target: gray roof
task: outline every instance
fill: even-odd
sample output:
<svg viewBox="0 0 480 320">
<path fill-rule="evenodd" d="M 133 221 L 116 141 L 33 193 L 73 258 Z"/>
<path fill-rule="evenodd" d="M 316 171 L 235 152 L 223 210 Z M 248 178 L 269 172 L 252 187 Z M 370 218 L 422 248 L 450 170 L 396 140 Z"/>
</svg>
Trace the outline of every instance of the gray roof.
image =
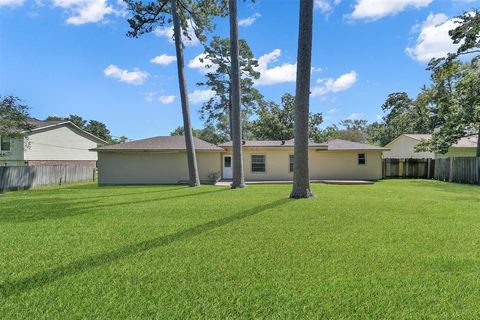
<svg viewBox="0 0 480 320">
<path fill-rule="evenodd" d="M 335 139 L 328 142 L 328 150 L 331 151 L 338 151 L 359 150 L 363 150 L 367 151 L 369 150 L 386 151 L 390 149 L 382 147 L 367 144 L 363 143 L 354 142 L 340 139 Z"/>
<path fill-rule="evenodd" d="M 332 151 L 338 151 L 345 150 L 343 151 L 354 150 L 375 150 L 384 151 L 389 149 L 376 146 L 339 139 L 335 139 L 325 143 L 321 143 L 309 142 L 309 148 L 314 148 Z M 292 138 L 291 140 L 277 141 L 244 141 L 243 147 L 258 147 L 262 148 L 265 147 L 269 148 L 282 147 L 294 147 L 294 141 Z M 221 147 L 232 147 L 232 141 L 218 145 Z"/>
<path fill-rule="evenodd" d="M 474 134 L 475 135 L 471 135 L 464 137 L 460 138 L 457 142 L 450 147 L 455 148 L 476 148 L 477 146 L 478 135 Z M 419 141 L 422 140 L 428 140 L 432 138 L 432 134 L 403 134 L 403 136 L 406 136 Z"/>
<path fill-rule="evenodd" d="M 246 147 L 269 147 L 267 148 L 274 147 L 293 147 L 294 145 L 294 139 L 289 139 L 291 140 L 243 140 L 243 146 Z M 309 147 L 313 148 L 316 147 L 321 148 L 325 148 L 327 147 L 327 143 L 315 143 L 311 141 L 309 143 Z M 221 147 L 232 147 L 232 142 L 230 141 L 218 145 Z"/>
<path fill-rule="evenodd" d="M 159 136 L 150 138 L 132 141 L 118 144 L 104 146 L 90 150 L 94 151 L 119 152 L 123 151 L 127 152 L 132 151 L 152 152 L 157 151 L 182 151 L 186 150 L 185 140 L 184 136 Z M 223 149 L 200 139 L 194 137 L 194 146 L 197 151 L 223 151 Z"/>
</svg>

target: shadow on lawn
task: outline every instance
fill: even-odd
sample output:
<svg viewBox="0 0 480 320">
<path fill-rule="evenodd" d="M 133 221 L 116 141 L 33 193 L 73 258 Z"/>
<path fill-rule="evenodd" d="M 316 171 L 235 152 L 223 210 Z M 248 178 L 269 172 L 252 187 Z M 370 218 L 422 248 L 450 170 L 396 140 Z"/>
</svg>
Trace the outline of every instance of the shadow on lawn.
<svg viewBox="0 0 480 320">
<path fill-rule="evenodd" d="M 292 199 L 281 199 L 270 203 L 255 207 L 239 213 L 202 224 L 168 235 L 163 236 L 135 244 L 130 245 L 108 252 L 87 257 L 50 270 L 38 273 L 26 278 L 0 284 L 0 297 L 7 297 L 43 286 L 61 279 L 65 277 L 81 273 L 90 269 L 102 266 L 113 262 L 120 259 L 156 248 L 166 246 L 174 242 L 190 238 L 239 220 L 273 209 L 288 203 Z"/>
<path fill-rule="evenodd" d="M 34 201 L 30 204 L 23 205 L 16 202 L 12 205 L 8 206 L 3 205 L 0 214 L 0 222 L 16 223 L 29 222 L 50 219 L 60 219 L 84 214 L 93 213 L 97 210 L 121 206 L 136 205 L 153 202 L 178 199 L 204 195 L 214 193 L 231 190 L 227 188 L 222 188 L 214 190 L 175 195 L 168 197 L 143 198 L 130 201 L 118 202 L 107 202 L 91 201 L 97 197 L 87 197 L 83 199 L 73 198 L 66 201 L 62 198 L 58 197 Z M 137 194 L 146 194 L 150 192 L 144 192 L 142 193 L 122 194 L 117 196 L 127 196 Z M 170 189 L 163 191 L 174 191 L 182 188 Z M 102 196 L 108 198 L 114 197 L 118 195 Z M 161 191 L 149 193 L 161 193 Z"/>
</svg>

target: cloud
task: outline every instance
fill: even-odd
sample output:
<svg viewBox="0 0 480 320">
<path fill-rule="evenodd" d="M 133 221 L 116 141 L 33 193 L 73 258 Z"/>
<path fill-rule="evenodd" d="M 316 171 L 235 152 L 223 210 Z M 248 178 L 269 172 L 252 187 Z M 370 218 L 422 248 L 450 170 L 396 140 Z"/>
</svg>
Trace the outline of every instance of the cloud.
<svg viewBox="0 0 480 320">
<path fill-rule="evenodd" d="M 406 52 L 411 58 L 421 62 L 427 62 L 434 58 L 440 58 L 444 57 L 449 53 L 457 52 L 458 45 L 455 45 L 449 35 L 448 32 L 456 27 L 455 19 L 449 19 L 443 12 L 438 14 L 430 14 L 422 25 L 414 26 L 413 30 L 417 30 L 420 29 L 419 34 L 414 47 L 406 48 Z"/>
<path fill-rule="evenodd" d="M 340 4 L 341 0 L 315 0 L 315 7 L 319 9 L 322 13 L 330 13 L 333 9 L 334 6 Z"/>
<path fill-rule="evenodd" d="M 271 52 L 261 56 L 258 60 L 258 65 L 259 65 L 257 69 L 261 74 L 259 79 L 254 82 L 258 85 L 270 85 L 287 82 L 295 82 L 296 78 L 296 64 L 292 64 L 286 63 L 270 68 L 269 67 L 270 64 L 278 60 L 281 55 L 281 49 L 275 49 Z"/>
<path fill-rule="evenodd" d="M 153 100 L 156 94 L 156 92 L 146 92 L 142 95 L 144 95 L 144 98 L 147 103 L 149 103 L 153 102 Z"/>
<path fill-rule="evenodd" d="M 238 25 L 241 26 L 250 26 L 261 16 L 259 12 L 255 13 L 254 14 L 247 18 L 238 20 Z"/>
<path fill-rule="evenodd" d="M 175 61 L 176 61 L 176 56 L 171 55 L 171 56 L 166 54 L 162 54 L 151 59 L 150 62 L 154 64 L 157 64 L 165 66 L 170 64 Z"/>
<path fill-rule="evenodd" d="M 390 15 L 394 15 L 410 7 L 419 8 L 426 7 L 434 0 L 357 0 L 353 13 L 349 17 L 353 19 L 365 19 L 376 20 Z"/>
<path fill-rule="evenodd" d="M 203 74 L 205 74 L 209 72 L 214 72 L 218 67 L 217 65 L 213 63 L 210 59 L 206 58 L 207 54 L 203 53 L 196 56 L 192 59 L 189 62 L 187 66 L 192 69 L 196 69 Z"/>
<path fill-rule="evenodd" d="M 175 96 L 173 95 L 169 96 L 165 96 L 163 95 L 159 97 L 158 100 L 161 104 L 170 104 L 174 102 L 175 98 Z"/>
<path fill-rule="evenodd" d="M 116 66 L 111 64 L 106 68 L 104 70 L 104 75 L 132 85 L 139 85 L 143 84 L 148 77 L 148 73 L 147 73 L 136 68 L 133 69 L 133 71 L 123 70 Z"/>
<path fill-rule="evenodd" d="M 188 22 L 187 32 L 191 39 L 189 40 L 182 32 L 182 39 L 185 46 L 195 46 L 201 43 L 200 42 L 199 40 L 196 36 L 193 28 L 190 22 Z M 173 37 L 174 35 L 173 26 L 171 27 L 157 27 L 153 32 L 156 36 L 161 37 L 165 37 L 170 43 L 174 44 L 174 41 Z"/>
<path fill-rule="evenodd" d="M 1 6 L 12 7 L 17 7 L 23 5 L 23 4 L 25 0 L 0 0 L 0 8 Z"/>
<path fill-rule="evenodd" d="M 336 113 L 338 110 L 336 108 L 332 108 L 328 110 L 327 113 L 327 114 L 331 115 Z"/>
<path fill-rule="evenodd" d="M 335 93 L 336 92 L 344 91 L 352 87 L 356 82 L 358 77 L 356 71 L 352 71 L 342 75 L 336 79 L 328 78 L 330 79 L 319 79 L 316 81 L 322 85 L 311 89 L 311 96 L 319 96 L 324 95 L 331 92 Z"/>
<path fill-rule="evenodd" d="M 347 120 L 360 120 L 364 119 L 364 115 L 359 113 L 354 113 L 350 114 L 347 118 L 344 119 Z"/>
<path fill-rule="evenodd" d="M 212 98 L 216 93 L 212 90 L 207 89 L 205 90 L 194 90 L 193 92 L 189 93 L 189 99 L 190 103 L 195 104 L 200 104 L 206 102 Z"/>
<path fill-rule="evenodd" d="M 80 25 L 88 23 L 94 23 L 102 21 L 106 15 L 111 14 L 116 12 L 112 6 L 107 5 L 106 0 L 53 0 L 53 6 L 63 8 L 68 12 L 69 16 L 65 21 L 68 24 L 76 25 Z"/>
</svg>

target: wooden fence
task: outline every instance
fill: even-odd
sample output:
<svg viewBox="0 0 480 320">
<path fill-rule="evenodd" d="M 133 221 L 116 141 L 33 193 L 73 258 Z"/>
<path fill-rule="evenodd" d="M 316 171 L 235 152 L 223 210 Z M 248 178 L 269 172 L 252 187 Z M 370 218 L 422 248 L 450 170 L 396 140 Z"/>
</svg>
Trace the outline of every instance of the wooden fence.
<svg viewBox="0 0 480 320">
<path fill-rule="evenodd" d="M 39 186 L 68 183 L 82 181 L 95 181 L 95 167 L 91 165 L 45 165 L 43 166 L 8 166 L 0 167 L 0 192 L 6 190 L 26 189 Z"/>
<path fill-rule="evenodd" d="M 383 178 L 421 178 L 428 179 L 433 178 L 435 165 L 435 160 L 429 159 L 383 159 Z"/>
<path fill-rule="evenodd" d="M 436 164 L 434 178 L 438 180 L 450 182 L 466 183 L 471 184 L 480 184 L 480 158 L 470 157 L 454 157 L 456 158 L 437 159 Z"/>
</svg>

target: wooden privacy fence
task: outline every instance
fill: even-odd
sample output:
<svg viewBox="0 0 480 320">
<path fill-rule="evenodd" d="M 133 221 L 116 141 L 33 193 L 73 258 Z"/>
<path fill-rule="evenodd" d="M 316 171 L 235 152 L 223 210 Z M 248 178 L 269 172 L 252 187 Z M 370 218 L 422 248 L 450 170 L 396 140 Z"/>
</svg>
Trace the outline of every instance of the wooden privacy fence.
<svg viewBox="0 0 480 320">
<path fill-rule="evenodd" d="M 422 178 L 426 179 L 433 178 L 435 165 L 435 160 L 429 159 L 383 159 L 383 178 Z"/>
<path fill-rule="evenodd" d="M 95 180 L 95 167 L 91 165 L 45 165 L 43 166 L 10 166 L 0 167 L 0 191 L 20 189 L 26 189 L 34 187 L 47 185 L 69 183 L 73 182 Z"/>
<path fill-rule="evenodd" d="M 438 180 L 450 182 L 466 183 L 471 184 L 480 184 L 480 157 L 454 157 L 456 158 L 437 159 L 436 164 L 434 178 Z"/>
</svg>

